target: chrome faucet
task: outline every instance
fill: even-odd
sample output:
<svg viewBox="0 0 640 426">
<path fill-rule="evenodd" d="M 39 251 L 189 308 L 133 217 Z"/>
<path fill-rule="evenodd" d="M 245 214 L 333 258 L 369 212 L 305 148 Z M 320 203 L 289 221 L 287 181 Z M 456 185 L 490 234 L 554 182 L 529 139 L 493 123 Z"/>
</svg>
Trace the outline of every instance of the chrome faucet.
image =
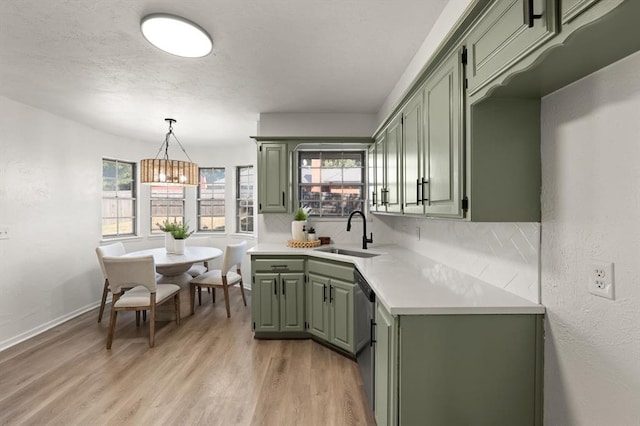
<svg viewBox="0 0 640 426">
<path fill-rule="evenodd" d="M 367 243 L 373 243 L 373 237 L 372 232 L 370 238 L 367 238 L 366 218 L 363 212 L 359 210 L 355 210 L 350 214 L 348 219 L 346 231 L 350 231 L 351 229 L 351 223 L 352 217 L 356 214 L 358 214 L 362 216 L 363 222 L 363 228 L 362 247 L 363 249 L 367 249 Z"/>
</svg>

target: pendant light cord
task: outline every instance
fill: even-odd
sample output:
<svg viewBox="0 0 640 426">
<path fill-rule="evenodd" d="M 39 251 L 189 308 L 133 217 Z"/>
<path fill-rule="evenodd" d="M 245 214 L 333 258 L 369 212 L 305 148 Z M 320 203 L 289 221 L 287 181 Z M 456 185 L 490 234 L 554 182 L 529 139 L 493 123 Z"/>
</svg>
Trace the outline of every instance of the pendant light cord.
<svg viewBox="0 0 640 426">
<path fill-rule="evenodd" d="M 170 135 L 172 135 L 189 161 L 189 162 L 193 163 L 193 162 L 184 148 L 173 132 L 172 124 L 177 121 L 174 119 L 167 118 L 165 119 L 169 124 L 169 130 L 166 135 L 164 140 L 159 149 L 155 157 L 157 159 L 162 151 L 163 147 L 165 151 L 164 159 L 169 161 L 168 153 L 169 143 L 169 139 Z"/>
</svg>

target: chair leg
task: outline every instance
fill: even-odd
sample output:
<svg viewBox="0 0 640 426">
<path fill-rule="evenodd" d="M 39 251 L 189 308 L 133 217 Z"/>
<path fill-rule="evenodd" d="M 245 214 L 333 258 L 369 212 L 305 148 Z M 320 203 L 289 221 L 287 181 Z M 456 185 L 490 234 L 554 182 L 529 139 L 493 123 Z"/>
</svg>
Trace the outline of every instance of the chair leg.
<svg viewBox="0 0 640 426">
<path fill-rule="evenodd" d="M 202 288 L 199 286 L 197 286 L 198 300 L 200 307 L 202 304 Z"/>
<path fill-rule="evenodd" d="M 240 280 L 239 284 L 243 301 L 244 302 L 244 306 L 248 306 L 247 305 L 246 299 L 244 291 L 243 282 L 241 281 Z"/>
<path fill-rule="evenodd" d="M 212 298 L 212 303 L 215 303 L 215 289 L 216 288 L 212 287 L 209 289 L 211 290 Z"/>
<path fill-rule="evenodd" d="M 117 315 L 117 311 L 112 307 L 110 318 L 110 323 L 108 331 L 107 342 L 107 349 L 111 349 L 114 333 L 116 323 Z"/>
<path fill-rule="evenodd" d="M 100 308 L 99 310 L 98 323 L 100 323 L 102 319 L 106 303 L 107 295 L 108 297 L 109 287 L 108 281 L 109 280 L 105 279 L 102 296 Z"/>
<path fill-rule="evenodd" d="M 223 285 L 223 290 L 225 299 L 225 303 L 227 314 L 227 318 L 230 318 L 230 312 L 229 297 L 228 286 L 225 282 Z"/>
<path fill-rule="evenodd" d="M 178 291 L 174 297 L 175 308 L 176 324 L 179 325 L 180 325 L 180 319 L 181 321 L 180 314 L 180 292 Z"/>
<path fill-rule="evenodd" d="M 190 301 L 191 315 L 194 315 L 195 311 L 195 299 L 196 285 L 194 284 L 190 284 Z"/>
<path fill-rule="evenodd" d="M 140 318 L 141 314 L 140 311 L 135 311 L 136 319 L 136 326 L 139 327 L 140 325 Z"/>
<path fill-rule="evenodd" d="M 142 316 L 143 322 L 146 322 L 147 318 L 147 311 L 145 310 L 142 311 Z"/>
<path fill-rule="evenodd" d="M 155 342 L 155 325 L 156 303 L 156 294 L 152 293 L 150 298 L 151 300 L 150 312 L 149 331 L 149 346 L 154 348 Z"/>
</svg>

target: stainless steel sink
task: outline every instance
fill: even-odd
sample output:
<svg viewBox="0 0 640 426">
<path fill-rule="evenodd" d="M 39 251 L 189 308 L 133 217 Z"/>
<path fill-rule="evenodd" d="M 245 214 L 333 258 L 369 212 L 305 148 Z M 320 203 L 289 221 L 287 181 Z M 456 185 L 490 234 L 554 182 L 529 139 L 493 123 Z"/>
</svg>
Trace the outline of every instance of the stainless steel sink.
<svg viewBox="0 0 640 426">
<path fill-rule="evenodd" d="M 367 252 L 350 250 L 336 247 L 328 247 L 324 248 L 318 248 L 314 250 L 329 253 L 338 254 L 343 255 L 364 258 L 369 258 L 377 256 L 380 254 Z"/>
</svg>

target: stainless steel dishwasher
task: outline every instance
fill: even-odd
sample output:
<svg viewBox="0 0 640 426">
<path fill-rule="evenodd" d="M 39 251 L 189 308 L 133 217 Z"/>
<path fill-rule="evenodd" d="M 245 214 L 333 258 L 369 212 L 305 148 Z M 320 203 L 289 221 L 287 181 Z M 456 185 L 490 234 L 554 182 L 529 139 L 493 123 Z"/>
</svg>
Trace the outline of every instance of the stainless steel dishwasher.
<svg viewBox="0 0 640 426">
<path fill-rule="evenodd" d="M 354 310 L 355 324 L 356 359 L 363 382 L 366 395 L 371 409 L 375 412 L 374 401 L 374 382 L 375 366 L 374 353 L 375 305 L 375 294 L 365 279 L 356 268 L 354 270 L 354 280 L 357 284 L 354 298 L 355 306 Z"/>
</svg>

